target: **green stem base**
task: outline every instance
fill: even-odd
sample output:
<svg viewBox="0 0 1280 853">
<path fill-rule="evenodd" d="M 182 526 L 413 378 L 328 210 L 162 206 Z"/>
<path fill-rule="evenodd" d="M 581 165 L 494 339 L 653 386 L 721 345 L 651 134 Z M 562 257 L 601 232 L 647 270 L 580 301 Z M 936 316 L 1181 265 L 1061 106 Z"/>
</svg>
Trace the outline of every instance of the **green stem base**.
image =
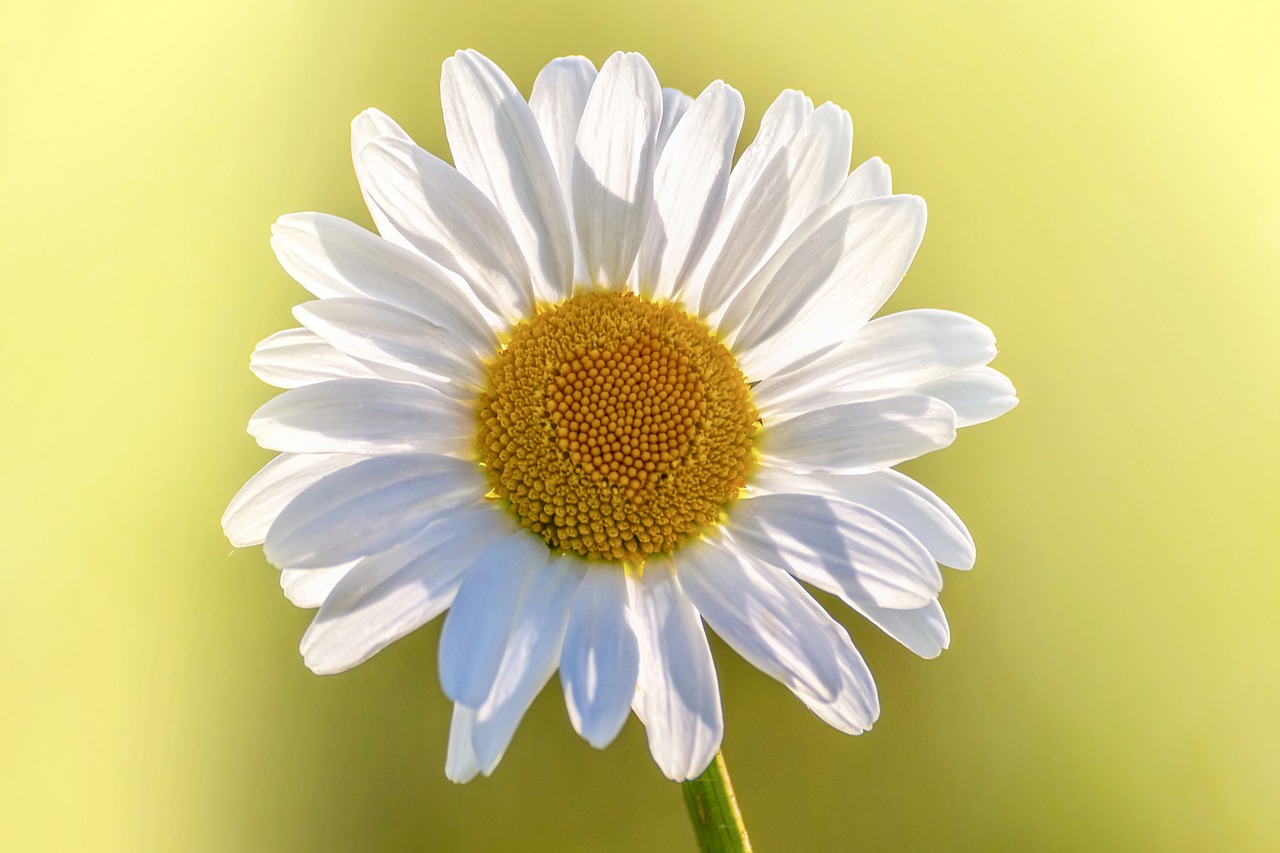
<svg viewBox="0 0 1280 853">
<path fill-rule="evenodd" d="M 751 846 L 733 790 L 722 754 L 717 752 L 714 761 L 699 777 L 681 784 L 683 792 L 700 850 L 704 853 L 751 853 Z"/>
</svg>

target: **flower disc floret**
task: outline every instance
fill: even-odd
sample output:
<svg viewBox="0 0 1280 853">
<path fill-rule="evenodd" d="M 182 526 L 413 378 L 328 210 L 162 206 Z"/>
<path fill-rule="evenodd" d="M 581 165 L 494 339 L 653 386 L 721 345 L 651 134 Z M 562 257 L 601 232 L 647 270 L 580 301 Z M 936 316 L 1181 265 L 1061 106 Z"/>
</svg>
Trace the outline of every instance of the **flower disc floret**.
<svg viewBox="0 0 1280 853">
<path fill-rule="evenodd" d="M 550 548 L 597 559 L 638 562 L 651 553 L 668 552 L 718 518 L 722 506 L 736 498 L 752 462 L 752 440 L 758 421 L 744 376 L 730 353 L 702 324 L 674 306 L 646 301 L 631 293 L 594 293 L 578 295 L 540 312 L 514 329 L 510 340 L 490 366 L 487 389 L 480 398 L 478 443 L 493 489 L 509 506 L 524 526 L 542 536 Z"/>
</svg>

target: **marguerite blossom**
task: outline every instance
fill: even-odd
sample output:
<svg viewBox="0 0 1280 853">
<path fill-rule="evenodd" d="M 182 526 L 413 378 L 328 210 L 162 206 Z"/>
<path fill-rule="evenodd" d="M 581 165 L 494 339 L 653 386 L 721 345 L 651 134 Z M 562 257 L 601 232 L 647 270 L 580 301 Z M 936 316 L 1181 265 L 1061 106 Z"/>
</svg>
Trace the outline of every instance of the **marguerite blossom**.
<svg viewBox="0 0 1280 853">
<path fill-rule="evenodd" d="M 662 87 L 642 55 L 617 53 L 598 70 L 581 56 L 557 59 L 541 70 L 527 102 L 498 67 L 472 50 L 445 61 L 440 89 L 453 167 L 419 147 L 388 117 L 372 109 L 355 118 L 352 145 L 356 173 L 378 233 L 319 212 L 284 216 L 273 227 L 272 245 L 284 269 L 317 298 L 293 309 L 301 327 L 272 335 L 255 350 L 251 367 L 261 379 L 285 390 L 252 415 L 248 432 L 279 454 L 231 502 L 222 523 L 234 546 L 262 545 L 294 604 L 319 609 L 300 645 L 306 664 L 318 674 L 345 671 L 447 610 L 439 651 L 440 682 L 454 709 L 446 771 L 457 782 L 494 771 L 532 700 L 558 669 L 572 726 L 596 748 L 609 744 L 634 710 L 661 771 L 676 781 L 696 777 L 714 757 L 724 731 L 718 684 L 703 622 L 753 665 L 782 682 L 823 721 L 848 734 L 865 732 L 880 714 L 875 683 L 846 631 L 801 585 L 829 591 L 919 656 L 933 657 L 948 645 L 938 564 L 969 569 L 976 553 L 966 527 L 940 499 L 891 467 L 951 444 L 957 428 L 994 418 L 1017 403 L 1011 384 L 987 365 L 997 353 L 990 330 L 950 310 L 912 310 L 872 319 L 903 278 L 925 232 L 925 205 L 919 197 L 892 194 L 888 167 L 872 158 L 849 174 L 853 128 L 847 112 L 788 89 L 768 108 L 752 143 L 733 161 L 745 109 L 738 91 L 717 80 L 695 98 Z"/>
</svg>

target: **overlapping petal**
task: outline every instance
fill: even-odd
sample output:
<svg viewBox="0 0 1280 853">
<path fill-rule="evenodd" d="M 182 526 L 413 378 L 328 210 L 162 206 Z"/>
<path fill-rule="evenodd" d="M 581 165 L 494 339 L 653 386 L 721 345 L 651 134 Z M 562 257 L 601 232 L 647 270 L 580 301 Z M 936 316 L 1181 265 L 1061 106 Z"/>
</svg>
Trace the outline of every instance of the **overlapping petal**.
<svg viewBox="0 0 1280 853">
<path fill-rule="evenodd" d="M 474 298 L 493 314 L 513 323 L 531 314 L 535 299 L 527 265 L 511 230 L 491 200 L 451 166 L 407 141 L 382 137 L 363 147 L 358 155 L 368 174 L 368 190 L 371 198 L 419 253 L 465 279 Z"/>
<path fill-rule="evenodd" d="M 288 329 L 271 335 L 258 344 L 250 357 L 250 368 L 260 380 L 278 388 L 291 389 L 335 379 L 373 379 L 379 376 L 372 368 L 340 352 L 308 329 Z"/>
<path fill-rule="evenodd" d="M 345 220 L 321 213 L 300 213 L 282 217 L 272 226 L 272 247 L 285 270 L 318 298 L 355 297 L 371 299 L 414 314 L 461 337 L 473 351 L 486 356 L 497 349 L 496 335 L 459 278 L 414 250 L 398 247 Z"/>
<path fill-rule="evenodd" d="M 662 152 L 654 182 L 655 202 L 637 259 L 637 276 L 640 294 L 646 298 L 667 299 L 681 292 L 713 235 L 725 197 L 733 151 L 743 119 L 744 105 L 740 94 L 718 80 L 709 86 L 687 110 Z"/>
<path fill-rule="evenodd" d="M 986 326 L 960 313 L 929 309 L 918 309 L 889 315 L 873 320 L 842 344 L 815 361 L 795 371 L 763 380 L 754 390 L 753 397 L 765 418 L 838 404 L 881 397 L 987 364 L 996 354 L 995 337 Z"/>
<path fill-rule="evenodd" d="M 919 656 L 928 659 L 936 658 L 950 644 L 950 628 L 940 604 L 936 600 L 912 611 L 883 608 L 863 597 L 851 596 L 848 602 L 858 613 L 869 620 L 885 633 Z"/>
<path fill-rule="evenodd" d="M 790 688 L 827 701 L 834 697 L 841 679 L 836 656 L 817 631 L 826 613 L 793 579 L 778 571 L 744 559 L 718 536 L 685 544 L 674 556 L 682 588 L 713 630 L 751 664 Z"/>
<path fill-rule="evenodd" d="M 785 259 L 771 269 L 750 314 L 731 342 L 743 368 L 749 375 L 765 377 L 802 356 L 846 340 L 879 310 L 903 278 L 923 238 L 925 219 L 924 201 L 915 196 L 890 196 L 861 201 L 834 214 L 788 254 Z"/>
<path fill-rule="evenodd" d="M 444 63 L 440 88 L 445 126 L 456 169 L 475 184 L 495 205 L 515 237 L 531 273 L 535 293 L 543 300 L 558 301 L 571 295 L 573 259 L 570 223 L 552 161 L 532 110 L 509 79 L 494 63 L 474 50 L 460 51 Z"/>
<path fill-rule="evenodd" d="M 573 208 L 572 176 L 578 130 L 587 101 L 598 74 L 594 65 L 583 56 L 556 58 L 541 70 L 534 83 L 529 101 L 530 107 L 537 121 L 557 175 L 569 223 L 575 223 Z M 573 280 L 578 283 L 587 280 L 586 266 L 576 236 L 572 235 L 574 257 Z"/>
<path fill-rule="evenodd" d="M 806 120 L 814 111 L 813 102 L 799 91 L 788 89 L 781 92 L 763 115 L 756 135 L 740 157 L 731 174 L 725 208 L 725 225 L 721 230 L 724 237 L 740 211 L 746 198 L 756 185 L 777 152 L 791 140 Z"/>
<path fill-rule="evenodd" d="M 293 309 L 294 316 L 307 328 L 339 351 L 362 362 L 386 366 L 412 376 L 424 385 L 446 392 L 457 391 L 470 400 L 484 387 L 484 365 L 466 345 L 463 338 L 446 328 L 429 323 L 418 316 L 376 300 L 353 298 L 336 298 L 301 304 Z"/>
<path fill-rule="evenodd" d="M 957 569 L 968 569 L 973 566 L 976 556 L 973 538 L 957 514 L 943 501 L 923 486 L 897 471 L 889 470 L 857 475 L 812 472 L 803 474 L 766 464 L 757 470 L 752 480 L 752 489 L 760 493 L 769 494 L 798 492 L 835 498 L 872 509 L 901 525 L 926 547 L 935 561 Z"/>
<path fill-rule="evenodd" d="M 471 436 L 471 415 L 463 404 L 426 386 L 373 379 L 338 379 L 296 388 L 277 396 L 260 407 L 250 419 L 249 431 L 264 448 L 288 452 L 376 454 L 415 451 L 468 458 L 474 454 Z"/>
<path fill-rule="evenodd" d="M 360 560 L 354 560 L 331 567 L 298 569 L 283 569 L 280 573 L 280 585 L 287 599 L 297 607 L 312 609 L 320 608 L 338 583 Z"/>
<path fill-rule="evenodd" d="M 760 452 L 765 460 L 792 471 L 858 474 L 882 470 L 949 445 L 956 436 L 955 413 L 949 406 L 933 398 L 918 394 L 899 396 L 873 401 L 837 405 L 807 412 L 767 428 L 760 441 Z"/>
<path fill-rule="evenodd" d="M 833 199 L 817 208 L 789 233 L 778 248 L 769 258 L 736 292 L 730 301 L 715 309 L 714 313 L 719 331 L 725 338 L 733 338 L 751 318 L 764 290 L 772 283 L 778 272 L 818 229 L 837 216 L 848 216 L 846 210 L 859 202 L 890 195 L 891 180 L 888 168 L 877 158 L 872 158 L 850 173 Z M 789 372 L 789 367 L 775 367 L 767 375 Z M 817 355 L 811 355 L 806 361 L 810 361 Z"/>
<path fill-rule="evenodd" d="M 834 197 L 847 177 L 852 145 L 852 125 L 848 114 L 828 102 L 806 116 L 795 133 L 767 157 L 754 181 L 731 197 L 736 208 L 726 205 L 723 243 L 708 270 L 699 295 L 699 313 L 715 322 L 730 300 L 805 218 Z M 730 193 L 739 188 L 731 182 Z"/>
<path fill-rule="evenodd" d="M 915 393 L 924 394 L 940 400 L 957 412 L 957 426 L 964 427 L 986 422 L 1006 413 L 1018 404 L 1015 388 L 1007 377 L 990 367 L 980 367 L 919 385 L 912 389 Z"/>
<path fill-rule="evenodd" d="M 447 778 L 456 783 L 461 784 L 471 781 L 481 772 L 472 742 L 476 709 L 455 702 L 449 733 L 445 770 Z"/>
<path fill-rule="evenodd" d="M 694 778 L 710 763 L 720 745 L 723 734 L 723 721 L 717 677 L 708 642 L 696 609 L 682 591 L 670 561 L 661 557 L 649 560 L 641 577 L 627 576 L 639 650 L 639 674 L 633 708 L 645 727 L 651 753 L 663 774 L 676 782 Z"/>
<path fill-rule="evenodd" d="M 364 661 L 383 648 L 443 613 L 452 603 L 463 576 L 489 538 L 499 531 L 513 534 L 515 525 L 508 515 L 497 508 L 482 505 L 435 521 L 405 543 L 364 559 L 342 575 L 332 587 L 300 643 L 306 665 L 319 674 L 342 672 Z"/>
<path fill-rule="evenodd" d="M 291 568 L 324 567 L 379 553 L 410 539 L 434 519 L 480 501 L 486 489 L 483 478 L 473 465 L 447 457 L 422 454 L 397 454 L 368 458 L 326 476 L 302 490 L 280 513 L 265 535 L 264 554 L 274 565 Z"/>
<path fill-rule="evenodd" d="M 366 109 L 353 120 L 351 130 L 351 152 L 353 164 L 364 201 L 379 234 L 385 239 L 397 245 L 408 248 L 411 244 L 395 227 L 370 196 L 367 189 L 368 179 L 358 154 L 365 145 L 380 137 L 390 137 L 412 142 L 410 136 L 391 118 L 377 109 Z"/>
<path fill-rule="evenodd" d="M 574 729 L 595 748 L 603 748 L 615 738 L 628 716 L 636 688 L 639 666 L 639 653 L 635 633 L 630 621 L 625 576 L 613 564 L 589 566 L 570 604 L 570 614 L 560 665 L 567 710 Z"/>
<path fill-rule="evenodd" d="M 842 595 L 852 590 L 864 594 L 881 607 L 893 609 L 914 609 L 937 598 L 943 581 L 931 554 L 906 528 L 868 507 L 810 494 L 778 493 L 739 501 L 732 509 L 729 527 L 732 537 L 759 560 L 827 591 Z"/>
<path fill-rule="evenodd" d="M 694 99 L 680 90 L 663 87 L 662 92 L 662 115 L 656 142 L 656 152 L 660 156 L 677 125 L 692 105 Z"/>
<path fill-rule="evenodd" d="M 686 565 L 688 570 L 681 571 L 681 585 L 713 630 L 750 663 L 780 681 L 819 716 L 841 730 L 853 733 L 868 730 L 878 715 L 878 698 L 871 675 L 847 634 L 805 590 L 785 572 L 759 561 L 727 536 L 713 536 L 684 547 L 677 554 L 677 566 Z"/>
<path fill-rule="evenodd" d="M 647 61 L 638 54 L 617 53 L 604 63 L 587 99 L 577 132 L 572 170 L 572 210 L 588 282 L 598 287 L 619 291 L 624 289 L 642 238 L 652 202 L 652 185 L 662 107 L 661 92 L 657 79 Z"/>
<path fill-rule="evenodd" d="M 541 570 L 545 568 L 550 556 L 544 542 L 521 531 L 490 542 L 482 549 L 468 570 L 444 625 L 440 643 L 439 660 L 442 688 L 451 700 L 473 708 L 479 707 L 490 694 L 505 654 L 507 639 L 526 599 L 536 593 Z"/>
<path fill-rule="evenodd" d="M 477 709 L 472 735 L 472 743 L 481 772 L 486 775 L 493 771 L 508 747 L 519 723 L 534 699 L 556 670 L 561 655 L 571 599 L 582 577 L 579 559 L 565 555 L 550 558 L 546 567 L 536 572 L 536 581 L 528 586 L 514 610 L 504 642 L 504 651 L 488 694 Z"/>
<path fill-rule="evenodd" d="M 264 543 L 268 529 L 283 509 L 308 487 L 330 474 L 357 463 L 366 457 L 354 454 L 298 454 L 282 453 L 270 462 L 247 482 L 233 498 L 222 517 L 222 528 L 234 547 L 247 547 Z"/>
</svg>

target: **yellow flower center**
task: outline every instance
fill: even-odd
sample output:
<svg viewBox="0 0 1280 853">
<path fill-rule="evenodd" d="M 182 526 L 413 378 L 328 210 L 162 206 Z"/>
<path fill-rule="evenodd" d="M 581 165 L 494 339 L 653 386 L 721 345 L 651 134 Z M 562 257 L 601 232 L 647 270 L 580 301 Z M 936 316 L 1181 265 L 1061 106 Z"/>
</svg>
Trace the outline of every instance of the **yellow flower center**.
<svg viewBox="0 0 1280 853">
<path fill-rule="evenodd" d="M 642 563 L 647 555 L 669 551 L 719 518 L 720 508 L 739 495 L 752 460 L 752 437 L 758 422 L 744 377 L 731 354 L 700 322 L 673 306 L 645 301 L 631 294 L 594 292 L 577 296 L 542 311 L 513 329 L 510 342 L 490 365 L 487 389 L 479 399 L 478 444 L 495 494 L 507 502 L 522 524 L 545 539 L 549 547 L 597 559 Z"/>
</svg>

